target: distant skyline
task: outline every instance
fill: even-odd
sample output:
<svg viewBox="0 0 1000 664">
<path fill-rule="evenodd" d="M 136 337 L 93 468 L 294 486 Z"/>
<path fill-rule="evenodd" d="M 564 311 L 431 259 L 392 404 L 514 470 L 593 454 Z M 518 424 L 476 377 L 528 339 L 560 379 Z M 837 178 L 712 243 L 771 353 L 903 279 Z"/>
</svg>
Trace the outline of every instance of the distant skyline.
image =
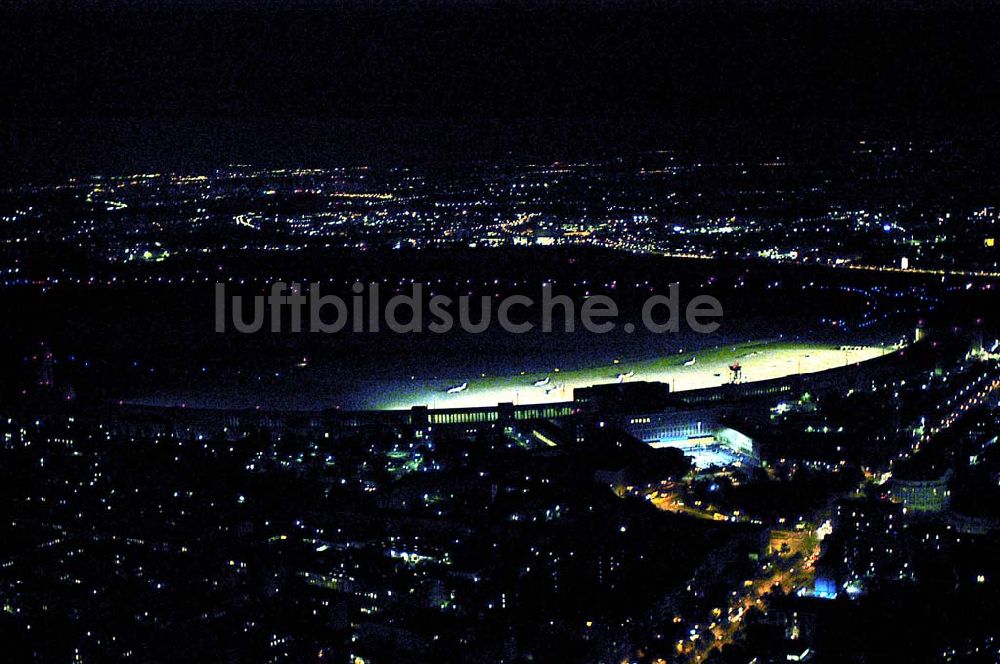
<svg viewBox="0 0 1000 664">
<path fill-rule="evenodd" d="M 656 148 L 674 141 L 738 147 L 914 133 L 935 139 L 956 137 L 991 142 L 999 135 L 994 110 L 1000 94 L 1000 11 L 980 3 L 959 14 L 957 2 L 933 9 L 926 3 L 825 3 L 812 9 L 780 2 L 654 3 L 450 3 L 334 3 L 299 2 L 289 10 L 271 2 L 171 2 L 159 7 L 120 2 L 50 3 L 8 6 L 0 23 L 0 84 L 5 92 L 0 143 L 11 173 L 196 165 L 232 161 L 321 164 L 348 161 L 429 161 L 517 154 L 586 155 Z"/>
</svg>

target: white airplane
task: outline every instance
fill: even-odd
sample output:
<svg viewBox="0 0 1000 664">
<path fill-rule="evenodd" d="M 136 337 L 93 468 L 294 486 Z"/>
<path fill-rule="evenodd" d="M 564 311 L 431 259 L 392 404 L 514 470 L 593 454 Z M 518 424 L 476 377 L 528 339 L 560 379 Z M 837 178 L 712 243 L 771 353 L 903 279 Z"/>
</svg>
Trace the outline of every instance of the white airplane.
<svg viewBox="0 0 1000 664">
<path fill-rule="evenodd" d="M 683 367 L 688 367 L 692 366 L 696 364 L 696 357 L 693 356 L 693 357 L 683 363 Z"/>
<path fill-rule="evenodd" d="M 561 389 L 563 385 L 561 384 L 553 384 L 544 388 L 545 390 L 545 394 L 547 395 L 556 390 L 557 390 Z"/>
<path fill-rule="evenodd" d="M 447 391 L 448 394 L 455 394 L 460 393 L 468 389 L 468 382 L 463 382 L 462 384 L 449 388 Z"/>
<path fill-rule="evenodd" d="M 537 380 L 533 383 L 534 386 L 539 387 L 543 387 L 549 384 L 551 380 L 551 376 L 548 376 L 543 379 Z"/>
<path fill-rule="evenodd" d="M 623 383 L 625 380 L 634 376 L 634 371 L 630 371 L 626 373 L 619 373 L 616 378 L 618 383 Z"/>
</svg>

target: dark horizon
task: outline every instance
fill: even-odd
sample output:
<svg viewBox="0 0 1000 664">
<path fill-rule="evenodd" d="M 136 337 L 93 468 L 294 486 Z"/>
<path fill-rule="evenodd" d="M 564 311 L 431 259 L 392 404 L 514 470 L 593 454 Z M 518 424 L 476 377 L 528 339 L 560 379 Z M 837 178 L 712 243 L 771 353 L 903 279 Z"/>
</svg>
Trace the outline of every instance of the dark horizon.
<svg viewBox="0 0 1000 664">
<path fill-rule="evenodd" d="M 1000 89 L 1000 47 L 995 40 L 1000 14 L 984 4 L 959 13 L 957 5 L 833 3 L 805 9 L 785 3 L 603 3 L 581 7 L 565 3 L 480 3 L 467 7 L 445 2 L 419 6 L 296 3 L 291 9 L 264 2 L 179 2 L 156 8 L 82 2 L 8 7 L 0 34 L 5 92 L 3 147 L 8 174 L 123 170 L 169 166 L 197 168 L 234 161 L 312 165 L 348 162 L 408 163 L 519 156 L 560 158 L 623 154 L 680 144 L 773 149 L 860 138 L 962 140 L 990 145 L 1000 136 L 992 110 Z"/>
<path fill-rule="evenodd" d="M 497 119 L 435 121 L 424 118 L 314 119 L 136 118 L 89 118 L 76 120 L 14 121 L 5 136 L 3 178 L 9 183 L 98 175 L 120 175 L 135 172 L 205 172 L 232 164 L 248 164 L 268 168 L 323 168 L 353 166 L 449 168 L 484 162 L 515 163 L 624 160 L 634 160 L 647 153 L 668 150 L 691 156 L 712 155 L 717 158 L 818 158 L 823 154 L 843 154 L 860 141 L 924 145 L 961 144 L 967 156 L 991 163 L 994 124 L 959 130 L 932 124 L 903 126 L 823 123 L 787 127 L 781 135 L 766 132 L 759 127 L 702 120 L 672 124 L 653 119 L 633 118 L 605 124 L 599 118 Z"/>
</svg>

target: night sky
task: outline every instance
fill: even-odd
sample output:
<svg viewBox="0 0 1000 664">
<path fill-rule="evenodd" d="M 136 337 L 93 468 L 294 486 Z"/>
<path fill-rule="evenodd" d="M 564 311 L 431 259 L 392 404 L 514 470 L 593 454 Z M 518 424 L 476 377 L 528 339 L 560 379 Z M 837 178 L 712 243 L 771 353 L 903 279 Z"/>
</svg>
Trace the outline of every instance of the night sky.
<svg viewBox="0 0 1000 664">
<path fill-rule="evenodd" d="M 152 9 L 144 3 L 14 3 L 0 22 L 0 80 L 6 168 L 11 174 L 156 166 L 197 166 L 224 160 L 324 165 L 347 160 L 416 161 L 518 154 L 533 156 L 584 156 L 651 148 L 678 141 L 715 146 L 785 144 L 866 135 L 913 133 L 992 140 L 997 134 L 993 118 L 1000 93 L 1000 12 L 985 5 L 933 4 L 820 3 L 807 10 L 788 3 L 717 2 L 639 3 L 358 3 L 186 2 L 173 1 Z"/>
</svg>

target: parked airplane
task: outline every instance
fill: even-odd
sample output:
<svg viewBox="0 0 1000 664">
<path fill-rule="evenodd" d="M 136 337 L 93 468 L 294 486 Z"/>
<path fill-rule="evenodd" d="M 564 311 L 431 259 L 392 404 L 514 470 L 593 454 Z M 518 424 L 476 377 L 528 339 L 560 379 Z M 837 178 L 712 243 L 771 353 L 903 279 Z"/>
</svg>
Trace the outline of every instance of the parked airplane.
<svg viewBox="0 0 1000 664">
<path fill-rule="evenodd" d="M 627 379 L 635 376 L 634 371 L 630 371 L 626 373 L 620 373 L 616 376 L 617 382 L 622 383 Z"/>
</svg>

